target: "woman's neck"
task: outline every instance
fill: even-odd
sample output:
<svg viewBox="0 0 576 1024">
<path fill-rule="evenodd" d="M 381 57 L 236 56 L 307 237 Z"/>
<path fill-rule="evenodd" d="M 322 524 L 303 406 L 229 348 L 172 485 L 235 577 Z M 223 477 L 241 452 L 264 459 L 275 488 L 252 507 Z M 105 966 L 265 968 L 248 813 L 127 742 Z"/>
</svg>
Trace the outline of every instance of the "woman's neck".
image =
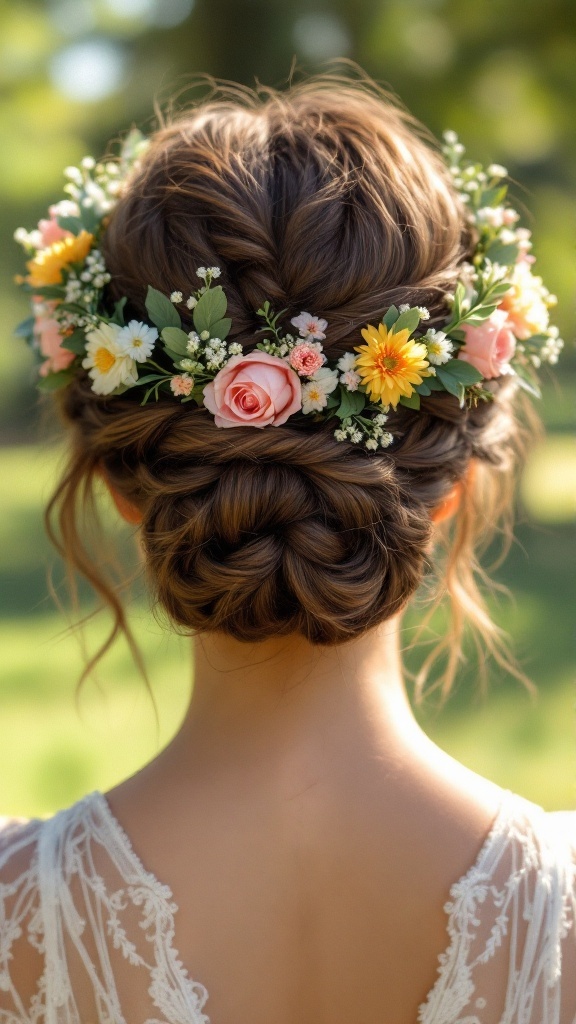
<svg viewBox="0 0 576 1024">
<path fill-rule="evenodd" d="M 339 761 L 355 746 L 364 753 L 396 760 L 401 749 L 423 738 L 410 710 L 403 684 L 399 652 L 399 617 L 374 629 L 355 642 L 333 648 L 320 648 L 297 636 L 281 637 L 250 646 L 219 634 L 206 634 L 196 640 L 193 696 L 183 726 L 166 755 L 173 768 L 187 766 L 187 771 L 232 769 L 292 769 L 298 777 L 302 764 Z"/>
</svg>

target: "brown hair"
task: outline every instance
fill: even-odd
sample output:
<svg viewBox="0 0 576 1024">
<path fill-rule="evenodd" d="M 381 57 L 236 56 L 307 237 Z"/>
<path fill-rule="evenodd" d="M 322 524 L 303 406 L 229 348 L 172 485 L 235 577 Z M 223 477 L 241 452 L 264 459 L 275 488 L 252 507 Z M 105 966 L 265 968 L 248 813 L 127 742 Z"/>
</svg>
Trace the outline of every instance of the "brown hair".
<svg viewBox="0 0 576 1024">
<path fill-rule="evenodd" d="M 297 631 L 318 645 L 351 641 L 404 606 L 419 586 L 432 555 L 432 514 L 459 480 L 465 493 L 454 525 L 444 580 L 455 608 L 455 628 L 446 638 L 449 683 L 458 667 L 463 612 L 477 621 L 489 645 L 498 636 L 485 611 L 475 582 L 473 548 L 510 504 L 510 482 L 521 440 L 508 382 L 494 382 L 495 401 L 463 410 L 450 395 L 434 393 L 418 414 L 400 406 L 388 424 L 398 439 L 389 450 L 371 454 L 333 438 L 333 426 L 218 429 L 207 411 L 167 399 L 141 407 L 133 397 L 96 397 L 82 372 L 61 395 L 62 416 L 71 429 L 70 463 L 48 511 L 58 524 L 51 533 L 72 565 L 83 572 L 115 611 L 115 632 L 128 629 L 121 602 L 82 546 L 76 513 L 102 471 L 116 491 L 143 511 L 142 536 L 152 588 L 173 621 L 188 631 L 222 631 L 247 642 Z M 161 128 L 110 217 L 102 245 L 112 278 L 110 299 L 128 296 L 127 315 L 143 318 L 146 286 L 189 294 L 198 265 L 219 265 L 233 323 L 231 338 L 252 349 L 258 324 L 254 311 L 267 299 L 289 318 L 306 308 L 329 322 L 325 352 L 332 357 L 359 344 L 359 327 L 378 320 L 392 302 L 428 306 L 433 326 L 446 318 L 445 294 L 453 288 L 472 244 L 463 210 L 435 145 L 420 126 L 374 85 L 325 75 L 281 93 L 229 88 Z M 467 471 L 473 459 L 477 467 L 473 481 Z"/>
</svg>

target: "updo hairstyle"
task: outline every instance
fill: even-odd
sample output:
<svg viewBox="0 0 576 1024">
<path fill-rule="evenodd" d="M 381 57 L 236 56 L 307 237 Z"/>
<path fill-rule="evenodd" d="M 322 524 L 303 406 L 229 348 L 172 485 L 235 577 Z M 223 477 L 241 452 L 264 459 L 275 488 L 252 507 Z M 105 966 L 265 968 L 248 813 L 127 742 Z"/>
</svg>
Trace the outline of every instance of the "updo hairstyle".
<svg viewBox="0 0 576 1024">
<path fill-rule="evenodd" d="M 175 624 L 185 632 L 218 631 L 247 643 L 297 632 L 319 646 L 352 641 L 406 606 L 439 549 L 432 544 L 433 514 L 459 481 L 463 496 L 454 521 L 442 586 L 449 591 L 455 610 L 455 629 L 444 640 L 450 651 L 448 682 L 457 668 L 463 612 L 480 624 L 488 644 L 495 635 L 474 581 L 476 541 L 491 533 L 501 511 L 510 505 L 510 485 L 521 439 L 506 380 L 491 382 L 496 400 L 463 410 L 451 395 L 434 393 L 417 413 L 400 405 L 387 424 L 397 439 L 389 449 L 374 454 L 333 438 L 334 423 L 218 429 L 208 411 L 166 397 L 141 407 L 138 393 L 109 398 L 96 396 L 84 371 L 63 392 L 59 405 L 70 434 L 70 462 L 49 508 L 52 534 L 70 564 L 85 574 L 115 613 L 114 633 L 129 630 L 120 600 L 82 544 L 77 515 L 100 474 L 142 513 L 141 535 L 152 592 Z M 446 293 L 452 291 L 473 244 L 463 209 L 436 146 L 419 125 L 373 84 L 324 75 L 280 93 L 231 87 L 161 127 L 110 217 L 102 245 L 111 276 L 110 301 L 128 295 L 127 318 L 145 319 L 146 286 L 187 294 L 198 285 L 194 270 L 201 265 L 220 266 L 233 327 L 229 338 L 252 350 L 260 324 L 255 314 L 265 298 L 288 319 L 304 310 L 329 321 L 324 349 L 331 359 L 361 343 L 360 326 L 378 321 L 391 303 L 427 306 L 436 327 L 447 318 Z"/>
</svg>

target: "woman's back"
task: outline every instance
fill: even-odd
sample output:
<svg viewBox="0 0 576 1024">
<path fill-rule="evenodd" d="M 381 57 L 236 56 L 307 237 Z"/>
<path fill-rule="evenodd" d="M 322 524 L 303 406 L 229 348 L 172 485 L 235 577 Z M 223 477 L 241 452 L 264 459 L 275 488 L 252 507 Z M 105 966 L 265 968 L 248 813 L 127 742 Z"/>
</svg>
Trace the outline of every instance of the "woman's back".
<svg viewBox="0 0 576 1024">
<path fill-rule="evenodd" d="M 517 797 L 486 788 L 473 776 L 458 778 L 458 785 L 470 784 L 469 797 L 428 765 L 427 777 L 401 779 L 390 802 L 389 765 L 375 770 L 364 766 L 350 779 L 318 777 L 279 787 L 276 780 L 250 794 L 247 774 L 186 790 L 186 807 L 174 796 L 167 807 L 161 777 L 126 784 L 108 798 L 96 793 L 49 821 L 10 828 L 1 832 L 2 982 L 0 1005 L 6 1021 L 41 1020 L 46 999 L 46 1022 L 164 1021 L 168 1024 L 265 1024 L 387 1024 L 455 1024 L 460 1021 L 488 1024 L 572 1024 L 576 1014 L 576 870 L 569 830 L 576 836 L 576 819 L 572 816 L 562 822 Z M 410 814 L 401 808 L 404 785 L 410 792 Z M 492 823 L 488 817 L 491 798 L 501 800 Z M 43 969 L 45 973 L 37 1004 L 32 997 Z"/>
</svg>

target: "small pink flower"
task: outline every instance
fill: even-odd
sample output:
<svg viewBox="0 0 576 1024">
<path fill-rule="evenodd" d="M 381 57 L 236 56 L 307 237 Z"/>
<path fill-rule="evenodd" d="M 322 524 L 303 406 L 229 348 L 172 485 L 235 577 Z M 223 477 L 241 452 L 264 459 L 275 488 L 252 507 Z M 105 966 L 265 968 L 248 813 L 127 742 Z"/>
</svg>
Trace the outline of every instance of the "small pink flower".
<svg viewBox="0 0 576 1024">
<path fill-rule="evenodd" d="M 324 364 L 324 357 L 317 347 L 312 344 L 304 342 L 296 345 L 290 352 L 289 361 L 290 365 L 302 376 L 310 376 Z"/>
<path fill-rule="evenodd" d="M 41 247 L 46 248 L 58 241 L 70 236 L 72 233 L 60 227 L 57 221 L 58 211 L 56 206 L 49 207 L 49 219 L 41 219 L 38 224 L 41 240 Z"/>
<path fill-rule="evenodd" d="M 194 379 L 189 375 L 185 373 L 185 374 L 173 376 L 170 381 L 170 388 L 175 396 L 189 396 L 194 386 Z"/>
<path fill-rule="evenodd" d="M 61 344 L 64 339 L 60 331 L 60 326 L 56 320 L 45 316 L 38 316 L 35 321 L 34 330 L 38 341 L 41 354 L 46 357 L 39 370 L 40 376 L 45 376 L 49 373 L 55 373 L 67 368 L 75 358 L 74 353 L 64 348 L 61 348 Z"/>
<path fill-rule="evenodd" d="M 502 309 L 496 309 L 488 319 L 478 326 L 463 325 L 465 336 L 465 345 L 459 352 L 458 357 L 468 362 L 482 373 L 484 379 L 492 379 L 509 372 L 509 362 L 515 352 L 516 342 L 507 314 Z"/>
<path fill-rule="evenodd" d="M 352 392 L 357 390 L 362 377 L 353 370 L 348 370 L 341 375 L 340 382 L 344 384 L 347 390 Z"/>
<path fill-rule="evenodd" d="M 203 391 L 205 407 L 215 416 L 215 422 L 217 427 L 252 426 L 261 428 L 270 425 L 281 425 L 293 414 L 302 408 L 302 397 L 300 380 L 298 376 L 285 360 L 256 350 L 246 355 L 233 356 Z"/>
<path fill-rule="evenodd" d="M 326 320 L 314 316 L 305 312 L 301 312 L 300 315 L 291 319 L 291 324 L 297 328 L 301 337 L 320 341 L 325 339 L 325 331 L 328 325 Z"/>
</svg>

